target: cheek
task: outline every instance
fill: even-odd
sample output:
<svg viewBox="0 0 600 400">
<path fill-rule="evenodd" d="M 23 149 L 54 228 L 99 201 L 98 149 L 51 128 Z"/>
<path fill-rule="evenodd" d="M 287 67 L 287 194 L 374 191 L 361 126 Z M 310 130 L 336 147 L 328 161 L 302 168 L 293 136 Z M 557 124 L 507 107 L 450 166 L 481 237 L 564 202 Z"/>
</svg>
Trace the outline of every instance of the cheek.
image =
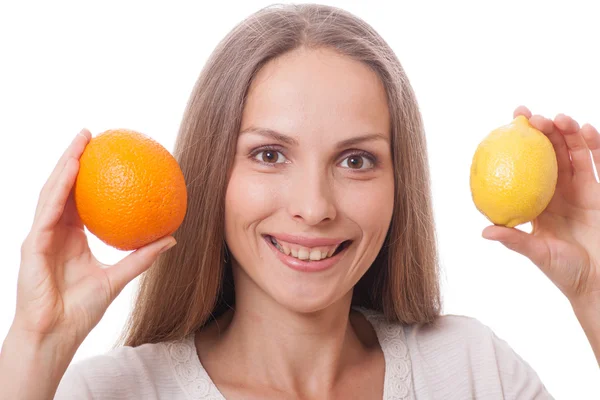
<svg viewBox="0 0 600 400">
<path fill-rule="evenodd" d="M 394 188 L 393 177 L 379 179 L 369 182 L 362 182 L 344 188 L 344 193 L 341 193 L 339 203 L 341 208 L 346 216 L 357 224 L 365 236 L 372 240 L 386 233 L 390 223 L 393 210 L 394 196 Z"/>
<path fill-rule="evenodd" d="M 277 201 L 278 193 L 273 188 L 273 181 L 250 173 L 246 173 L 240 168 L 234 168 L 227 189 L 225 203 L 225 216 L 227 229 L 240 226 L 247 227 L 253 223 L 267 217 L 273 210 Z"/>
</svg>

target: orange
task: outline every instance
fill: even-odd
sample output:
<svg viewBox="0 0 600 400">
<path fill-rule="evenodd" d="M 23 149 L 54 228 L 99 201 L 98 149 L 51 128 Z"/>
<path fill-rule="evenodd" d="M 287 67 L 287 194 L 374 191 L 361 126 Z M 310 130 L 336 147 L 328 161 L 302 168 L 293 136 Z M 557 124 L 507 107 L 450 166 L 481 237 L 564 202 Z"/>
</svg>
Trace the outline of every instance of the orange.
<svg viewBox="0 0 600 400">
<path fill-rule="evenodd" d="M 74 198 L 77 210 L 82 221 L 88 230 L 106 244 L 121 250 L 134 250 L 172 233 L 182 224 L 187 208 L 187 192 L 183 174 L 176 160 L 162 145 L 145 135 L 131 130 L 116 129 L 106 131 L 91 139 L 80 159 L 80 168 L 74 188 Z"/>
</svg>

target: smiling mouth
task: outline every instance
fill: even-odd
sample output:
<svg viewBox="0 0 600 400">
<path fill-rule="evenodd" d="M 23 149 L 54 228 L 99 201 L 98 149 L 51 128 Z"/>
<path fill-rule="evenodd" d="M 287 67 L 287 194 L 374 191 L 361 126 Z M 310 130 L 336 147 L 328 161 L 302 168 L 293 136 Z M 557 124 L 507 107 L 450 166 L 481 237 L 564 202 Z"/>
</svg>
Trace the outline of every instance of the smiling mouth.
<svg viewBox="0 0 600 400">
<path fill-rule="evenodd" d="M 286 243 L 280 243 L 273 236 L 265 235 L 265 239 L 271 243 L 281 253 L 302 261 L 321 261 L 336 256 L 346 249 L 352 242 L 352 240 L 346 240 L 335 246 L 325 246 L 314 248 L 309 248 L 297 245 Z"/>
</svg>

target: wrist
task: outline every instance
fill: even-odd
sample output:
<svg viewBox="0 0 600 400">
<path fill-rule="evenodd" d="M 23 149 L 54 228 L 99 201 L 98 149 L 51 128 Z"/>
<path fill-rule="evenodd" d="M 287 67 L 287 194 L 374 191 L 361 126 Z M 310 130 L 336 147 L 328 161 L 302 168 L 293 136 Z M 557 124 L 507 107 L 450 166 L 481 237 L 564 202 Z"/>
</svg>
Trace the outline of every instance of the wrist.
<svg viewBox="0 0 600 400">
<path fill-rule="evenodd" d="M 43 333 L 31 328 L 31 326 L 24 322 L 16 314 L 7 336 L 11 338 L 15 343 L 25 345 L 37 351 L 51 351 L 60 353 L 56 355 L 63 355 L 68 356 L 75 353 L 80 344 L 81 344 L 73 330 L 69 331 L 64 329 L 58 332 L 53 332 Z"/>
<path fill-rule="evenodd" d="M 0 351 L 0 385 L 3 389 L 0 395 L 0 399 L 9 398 L 29 399 L 52 398 L 57 387 L 62 377 L 73 357 L 77 348 L 73 346 L 69 337 L 55 334 L 44 335 L 21 329 L 13 325 L 7 335 Z M 32 384 L 31 376 L 36 376 L 35 384 Z"/>
<path fill-rule="evenodd" d="M 578 318 L 583 317 L 595 317 L 600 318 L 600 294 L 593 294 L 595 295 L 590 295 L 579 297 L 575 299 L 569 299 L 571 305 L 573 310 Z"/>
<path fill-rule="evenodd" d="M 599 365 L 600 367 L 600 299 L 588 296 L 587 298 L 581 298 L 576 301 L 570 301 L 575 314 L 590 344 Z"/>
</svg>

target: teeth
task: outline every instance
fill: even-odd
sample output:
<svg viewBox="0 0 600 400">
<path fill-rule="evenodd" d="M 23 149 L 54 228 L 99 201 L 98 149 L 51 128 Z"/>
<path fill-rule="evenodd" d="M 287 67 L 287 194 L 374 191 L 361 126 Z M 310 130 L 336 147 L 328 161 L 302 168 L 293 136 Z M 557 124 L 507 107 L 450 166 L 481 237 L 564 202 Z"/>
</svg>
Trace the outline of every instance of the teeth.
<svg viewBox="0 0 600 400">
<path fill-rule="evenodd" d="M 302 260 L 305 260 L 309 258 L 309 252 L 305 249 L 299 249 L 298 252 L 297 257 Z"/>
<path fill-rule="evenodd" d="M 311 251 L 309 256 L 310 260 L 317 261 L 319 261 L 322 257 L 323 259 L 321 251 L 317 250 L 311 250 Z"/>
<path fill-rule="evenodd" d="M 302 260 L 318 261 L 327 258 L 331 257 L 336 250 L 339 246 L 334 247 L 328 250 L 310 249 L 302 247 L 298 248 L 290 248 L 286 245 L 283 245 L 277 242 L 276 238 L 270 237 L 271 241 L 278 250 L 287 255 L 290 255 L 295 258 Z"/>
<path fill-rule="evenodd" d="M 275 239 L 271 237 L 271 241 L 275 246 L 276 248 L 282 252 L 287 255 L 290 255 L 291 251 L 290 249 L 286 247 L 279 244 Z"/>
</svg>

